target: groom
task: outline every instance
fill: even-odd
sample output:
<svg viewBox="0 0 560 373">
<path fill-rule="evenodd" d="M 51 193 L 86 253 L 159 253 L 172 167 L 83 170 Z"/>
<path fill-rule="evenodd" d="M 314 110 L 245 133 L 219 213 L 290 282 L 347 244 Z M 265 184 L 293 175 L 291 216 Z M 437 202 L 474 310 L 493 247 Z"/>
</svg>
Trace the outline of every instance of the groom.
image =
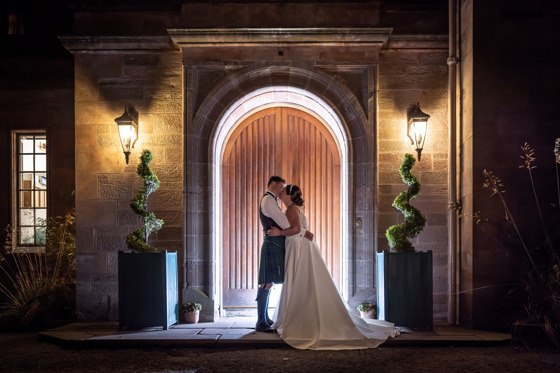
<svg viewBox="0 0 560 373">
<path fill-rule="evenodd" d="M 256 299 L 257 303 L 257 310 L 258 318 L 255 329 L 258 332 L 272 333 L 276 331 L 270 327 L 273 323 L 268 314 L 268 306 L 270 289 L 274 283 L 284 283 L 285 236 L 267 236 L 266 233 L 270 228 L 275 227 L 281 229 L 285 229 L 290 227 L 288 220 L 282 211 L 276 199 L 285 186 L 285 180 L 279 176 L 271 176 L 268 182 L 268 190 L 262 198 L 260 203 L 259 214 L 265 235 L 264 241 L 261 248 L 261 253 L 258 282 L 259 286 Z M 302 229 L 299 234 L 312 241 L 314 235 L 310 232 Z"/>
</svg>

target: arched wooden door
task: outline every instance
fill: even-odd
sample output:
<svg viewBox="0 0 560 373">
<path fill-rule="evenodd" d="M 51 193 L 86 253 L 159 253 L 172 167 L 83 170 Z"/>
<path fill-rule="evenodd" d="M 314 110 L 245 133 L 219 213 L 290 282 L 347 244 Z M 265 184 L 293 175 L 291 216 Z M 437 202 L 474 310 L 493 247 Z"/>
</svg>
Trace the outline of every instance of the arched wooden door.
<svg viewBox="0 0 560 373">
<path fill-rule="evenodd" d="M 222 230 L 223 234 L 222 253 L 223 304 L 224 308 L 235 307 L 254 307 L 257 284 L 260 250 L 263 239 L 263 234 L 258 215 L 258 203 L 265 192 L 268 179 L 271 175 L 281 175 L 288 183 L 301 186 L 305 203 L 304 210 L 326 263 L 337 285 L 340 285 L 340 237 L 341 233 L 340 214 L 340 153 L 332 135 L 318 119 L 303 111 L 289 107 L 274 107 L 257 112 L 245 119 L 231 134 L 224 149 L 222 164 Z"/>
</svg>

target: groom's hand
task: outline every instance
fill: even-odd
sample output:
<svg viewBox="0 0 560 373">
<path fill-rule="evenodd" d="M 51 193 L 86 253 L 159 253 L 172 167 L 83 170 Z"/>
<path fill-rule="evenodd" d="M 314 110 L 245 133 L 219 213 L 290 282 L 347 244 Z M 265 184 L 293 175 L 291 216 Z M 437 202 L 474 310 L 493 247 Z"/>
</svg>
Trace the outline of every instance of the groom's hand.
<svg viewBox="0 0 560 373">
<path fill-rule="evenodd" d="M 311 241 L 313 240 L 314 236 L 314 234 L 307 230 L 304 236 L 307 239 Z"/>
<path fill-rule="evenodd" d="M 271 227 L 267 232 L 267 235 L 270 236 L 280 236 L 282 232 L 281 231 L 281 230 L 275 227 Z"/>
</svg>

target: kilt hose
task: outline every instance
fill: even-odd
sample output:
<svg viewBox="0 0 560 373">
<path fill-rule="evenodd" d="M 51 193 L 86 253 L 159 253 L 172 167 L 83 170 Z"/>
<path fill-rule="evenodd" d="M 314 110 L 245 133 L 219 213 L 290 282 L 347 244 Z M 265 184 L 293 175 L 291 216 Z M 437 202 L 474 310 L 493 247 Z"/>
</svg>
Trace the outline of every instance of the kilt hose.
<svg viewBox="0 0 560 373">
<path fill-rule="evenodd" d="M 265 236 L 265 239 L 261 247 L 261 252 L 258 282 L 259 285 L 273 283 L 279 284 L 284 282 L 285 243 L 286 237 L 284 236 Z"/>
</svg>

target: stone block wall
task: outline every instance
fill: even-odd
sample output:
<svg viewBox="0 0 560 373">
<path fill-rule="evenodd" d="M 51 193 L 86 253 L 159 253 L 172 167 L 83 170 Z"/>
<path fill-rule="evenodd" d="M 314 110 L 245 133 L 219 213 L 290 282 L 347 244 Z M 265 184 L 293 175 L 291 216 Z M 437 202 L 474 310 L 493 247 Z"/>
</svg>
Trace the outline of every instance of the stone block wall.
<svg viewBox="0 0 560 373">
<path fill-rule="evenodd" d="M 147 208 L 164 221 L 164 226 L 157 234 L 150 237 L 150 244 L 160 249 L 182 253 L 183 200 L 182 191 L 183 174 L 182 107 L 182 67 L 179 54 L 174 51 L 164 52 L 112 52 L 78 53 L 74 54 L 75 66 L 76 161 L 77 257 L 77 299 L 79 316 L 83 319 L 103 319 L 116 320 L 118 316 L 117 252 L 126 249 L 126 235 L 143 223 L 129 207 L 130 200 L 142 184 L 142 180 L 135 174 L 142 149 L 150 149 L 154 155 L 150 166 L 160 180 L 160 188 L 149 197 Z M 134 107 L 139 115 L 139 135 L 127 166 L 114 119 L 124 112 L 125 104 Z"/>
<path fill-rule="evenodd" d="M 391 48 L 380 53 L 379 74 L 378 131 L 378 200 L 379 222 L 378 251 L 389 250 L 385 230 L 392 225 L 402 223 L 404 219 L 402 214 L 392 206 L 395 197 L 406 188 L 398 172 L 405 153 L 417 155 L 407 135 L 407 108 L 419 102 L 422 110 L 430 115 L 424 148 L 420 161 L 416 163 L 412 171 L 422 184 L 420 195 L 411 202 L 426 216 L 427 222 L 423 232 L 412 241 L 417 251 L 433 250 L 434 294 L 434 319 L 446 319 L 448 306 L 448 249 L 447 206 L 448 194 L 447 83 L 447 52 L 440 50 L 429 50 L 395 49 Z"/>
<path fill-rule="evenodd" d="M 384 7 L 383 16 L 392 15 L 385 23 L 379 19 L 380 1 L 331 4 L 229 3 L 220 0 L 219 4 L 183 3 L 180 14 L 166 13 L 134 12 L 134 18 L 110 17 L 104 12 L 76 12 L 76 35 L 125 35 L 73 40 L 86 46 L 76 54 L 76 111 L 77 155 L 76 164 L 79 262 L 78 267 L 78 302 L 85 318 L 114 319 L 118 310 L 116 288 L 116 253 L 125 248 L 124 237 L 140 223 L 128 208 L 129 201 L 141 182 L 134 174 L 136 159 L 144 147 L 154 151 L 154 170 L 162 182 L 160 189 L 151 197 L 150 206 L 167 223 L 152 243 L 162 248 L 180 247 L 183 211 L 199 219 L 188 219 L 185 239 L 189 286 L 202 286 L 214 281 L 208 252 L 198 248 L 210 238 L 208 211 L 200 202 L 207 204 L 211 190 L 199 187 L 197 178 L 206 177 L 208 166 L 197 158 L 204 159 L 208 156 L 208 148 L 190 140 L 192 105 L 200 102 L 182 98 L 182 90 L 201 90 L 203 85 L 191 86 L 188 75 L 182 88 L 180 55 L 178 50 L 142 52 L 143 46 L 158 35 L 167 35 L 167 28 L 250 27 L 374 27 L 396 24 L 394 11 Z M 300 48 L 290 47 L 279 54 L 277 48 L 252 48 L 251 53 L 257 61 L 272 61 L 281 68 L 292 64 L 313 70 L 321 59 L 332 62 L 340 58 L 346 64 L 368 65 L 367 85 L 359 78 L 352 77 L 347 85 L 366 97 L 360 104 L 368 107 L 364 134 L 358 131 L 353 145 L 367 147 L 355 151 L 367 155 L 351 166 L 356 180 L 351 192 L 354 201 L 377 200 L 371 204 L 359 205 L 366 211 L 352 211 L 357 217 L 374 216 L 363 220 L 365 235 L 357 234 L 354 244 L 362 249 L 355 252 L 356 272 L 348 272 L 357 293 L 374 291 L 374 251 L 387 248 L 384 230 L 401 219 L 400 214 L 390 207 L 392 200 L 404 187 L 397 173 L 403 154 L 412 151 L 406 137 L 406 109 L 419 101 L 422 109 L 432 116 L 422 162 L 415 169 L 424 185 L 423 193 L 416 201 L 428 216 L 428 226 L 416 243 L 418 250 L 434 250 L 436 318 L 444 314 L 447 306 L 446 206 L 447 194 L 446 96 L 447 72 L 445 48 L 407 47 L 401 36 L 397 41 L 400 47 L 383 48 L 377 61 L 377 48 L 354 47 L 352 58 L 344 59 L 347 49 Z M 125 104 L 134 106 L 140 116 L 140 139 L 131 157 L 131 165 L 125 166 L 114 119 L 122 114 Z M 439 34 L 444 23 L 428 22 L 405 30 L 410 33 Z M 290 79 L 290 83 L 328 96 L 330 91 L 312 81 L 299 83 Z M 186 67 L 191 60 L 216 61 L 201 58 L 199 49 L 194 48 L 182 54 Z M 105 44 L 121 42 L 136 39 L 127 47 L 113 50 Z M 214 111 L 198 120 L 203 123 L 215 120 L 220 112 Z M 111 23 L 112 18 L 134 23 L 117 32 L 118 22 Z M 200 195 L 196 202 L 183 203 L 182 189 L 187 196 Z M 202 142 L 208 141 L 211 124 L 204 126 Z M 333 104 L 344 103 L 353 95 L 349 93 L 346 98 L 334 97 Z M 349 77 L 347 68 L 335 74 L 343 79 Z M 181 117 L 183 101 L 186 106 L 184 125 Z M 188 163 L 183 176 L 182 158 Z M 244 60 L 240 50 L 234 60 Z M 183 139 L 181 124 L 188 128 Z M 193 163 L 196 173 L 189 169 L 189 162 Z M 168 22 L 159 22 L 167 16 Z"/>
</svg>

